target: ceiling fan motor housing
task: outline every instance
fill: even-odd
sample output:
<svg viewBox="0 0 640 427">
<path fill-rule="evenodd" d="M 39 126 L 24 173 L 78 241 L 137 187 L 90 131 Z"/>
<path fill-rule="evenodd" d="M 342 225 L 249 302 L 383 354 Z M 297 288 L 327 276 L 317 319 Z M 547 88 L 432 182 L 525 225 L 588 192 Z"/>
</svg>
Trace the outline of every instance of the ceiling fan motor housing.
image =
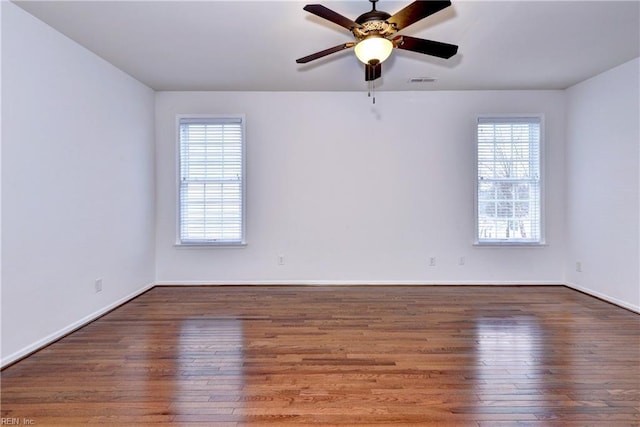
<svg viewBox="0 0 640 427">
<path fill-rule="evenodd" d="M 391 15 L 382 11 L 372 10 L 359 16 L 355 21 L 361 27 L 355 27 L 350 30 L 359 41 L 371 35 L 379 35 L 385 37 L 392 35 L 397 32 L 395 26 L 387 22 Z"/>
</svg>

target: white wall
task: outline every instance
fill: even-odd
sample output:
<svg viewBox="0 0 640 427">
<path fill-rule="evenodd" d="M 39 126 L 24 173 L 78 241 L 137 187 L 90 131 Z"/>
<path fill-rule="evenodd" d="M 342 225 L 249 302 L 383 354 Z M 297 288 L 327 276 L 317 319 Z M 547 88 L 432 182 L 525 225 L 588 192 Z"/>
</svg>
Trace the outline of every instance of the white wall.
<svg viewBox="0 0 640 427">
<path fill-rule="evenodd" d="M 9 2 L 2 1 L 2 358 L 4 365 L 58 336 L 150 285 L 154 279 L 154 178 L 153 147 L 154 92 Z M 94 280 L 103 278 L 103 292 L 94 293 Z"/>
<path fill-rule="evenodd" d="M 572 286 L 640 312 L 640 177 L 640 59 L 635 59 L 575 86 L 567 90 L 567 208 L 566 225 L 567 231 L 566 280 Z M 576 272 L 576 261 L 582 264 L 582 272 Z"/>
<path fill-rule="evenodd" d="M 367 96 L 363 84 L 363 92 L 306 93 L 268 92 L 250 93 L 162 92 L 156 94 L 156 149 L 157 191 L 156 280 L 160 283 L 562 283 L 563 272 L 564 178 L 564 91 L 379 92 L 375 107 Z M 473 246 L 474 148 L 476 115 L 485 113 L 544 113 L 546 121 L 546 226 L 547 246 L 534 248 L 479 248 Z M 240 249 L 175 247 L 176 213 L 176 114 L 192 113 L 246 113 L 248 164 L 248 192 L 247 247 Z M 428 257 L 436 257 L 436 267 L 428 267 Z M 285 266 L 277 265 L 278 254 L 285 256 Z M 459 257 L 465 257 L 465 266 L 458 265 Z"/>
<path fill-rule="evenodd" d="M 2 225 L 2 119 L 2 102 L 0 102 L 0 356 L 2 353 L 1 324 L 2 300 L 2 229 L 1 223 Z M 2 98 L 2 55 L 0 54 L 0 101 Z M 0 31 L 0 53 L 2 52 L 2 31 Z M 3 8 L 0 3 L 0 24 L 2 21 L 2 14 Z M 2 366 L 1 362 L 0 366 Z"/>
</svg>

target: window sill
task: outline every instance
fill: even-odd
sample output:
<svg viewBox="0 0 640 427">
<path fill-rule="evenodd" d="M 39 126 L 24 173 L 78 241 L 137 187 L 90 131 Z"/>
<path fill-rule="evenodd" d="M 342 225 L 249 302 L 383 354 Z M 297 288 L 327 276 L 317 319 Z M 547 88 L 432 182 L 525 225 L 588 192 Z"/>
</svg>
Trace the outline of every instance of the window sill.
<svg viewBox="0 0 640 427">
<path fill-rule="evenodd" d="M 475 247 L 490 247 L 497 248 L 495 247 L 516 248 L 526 248 L 545 247 L 549 245 L 545 242 L 521 242 L 499 241 L 493 242 L 474 242 L 473 245 Z"/>
<path fill-rule="evenodd" d="M 174 247 L 182 249 L 192 249 L 227 248 L 225 249 L 234 248 L 241 249 L 247 246 L 247 242 L 235 243 L 223 242 L 219 243 L 211 242 L 212 243 L 203 242 L 201 243 L 175 243 Z"/>
</svg>

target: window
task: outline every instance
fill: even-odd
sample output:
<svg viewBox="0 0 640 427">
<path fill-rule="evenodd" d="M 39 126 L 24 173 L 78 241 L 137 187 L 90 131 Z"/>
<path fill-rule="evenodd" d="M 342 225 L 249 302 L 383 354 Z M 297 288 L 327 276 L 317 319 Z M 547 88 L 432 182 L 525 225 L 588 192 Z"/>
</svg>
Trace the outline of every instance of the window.
<svg viewBox="0 0 640 427">
<path fill-rule="evenodd" d="M 541 117 L 479 117 L 477 124 L 477 176 L 476 211 L 477 243 L 543 244 L 541 220 L 541 181 L 540 170 L 542 122 Z"/>
<path fill-rule="evenodd" d="M 243 244 L 245 236 L 244 157 L 244 119 L 241 115 L 231 117 L 179 117 L 179 244 Z"/>
</svg>

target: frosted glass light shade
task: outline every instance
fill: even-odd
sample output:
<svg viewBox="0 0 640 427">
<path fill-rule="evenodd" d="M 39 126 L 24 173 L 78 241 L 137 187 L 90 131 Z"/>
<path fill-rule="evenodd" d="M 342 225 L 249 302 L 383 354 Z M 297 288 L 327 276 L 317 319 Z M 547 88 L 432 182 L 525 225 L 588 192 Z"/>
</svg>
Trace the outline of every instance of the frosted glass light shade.
<svg viewBox="0 0 640 427">
<path fill-rule="evenodd" d="M 388 39 L 378 36 L 371 36 L 359 42 L 355 47 L 355 53 L 358 59 L 365 64 L 369 64 L 372 60 L 381 63 L 389 57 L 393 48 L 393 43 Z"/>
</svg>

